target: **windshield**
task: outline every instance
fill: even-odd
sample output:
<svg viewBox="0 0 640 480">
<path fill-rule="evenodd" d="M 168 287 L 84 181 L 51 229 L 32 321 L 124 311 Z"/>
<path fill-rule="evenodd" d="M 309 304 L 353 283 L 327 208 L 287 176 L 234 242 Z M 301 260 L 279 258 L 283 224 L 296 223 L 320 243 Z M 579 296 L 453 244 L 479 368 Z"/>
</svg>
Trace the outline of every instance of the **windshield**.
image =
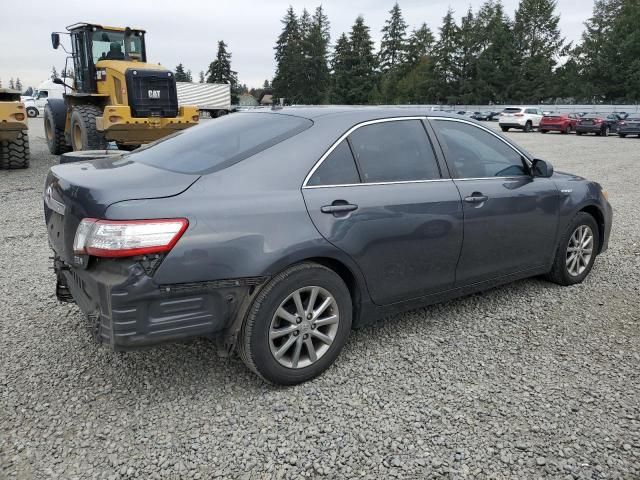
<svg viewBox="0 0 640 480">
<path fill-rule="evenodd" d="M 205 121 L 201 124 L 182 131 L 173 136 L 168 137 L 136 151 L 129 155 L 129 159 L 153 166 L 180 173 L 195 174 L 205 174 L 224 169 L 264 150 L 309 128 L 314 123 L 306 118 L 280 114 L 238 112 L 216 119 Z"/>
<path fill-rule="evenodd" d="M 134 60 L 145 61 L 143 49 L 142 33 L 134 31 L 125 41 L 125 31 L 104 30 L 98 29 L 92 33 L 92 54 L 94 64 L 101 60 Z"/>
</svg>

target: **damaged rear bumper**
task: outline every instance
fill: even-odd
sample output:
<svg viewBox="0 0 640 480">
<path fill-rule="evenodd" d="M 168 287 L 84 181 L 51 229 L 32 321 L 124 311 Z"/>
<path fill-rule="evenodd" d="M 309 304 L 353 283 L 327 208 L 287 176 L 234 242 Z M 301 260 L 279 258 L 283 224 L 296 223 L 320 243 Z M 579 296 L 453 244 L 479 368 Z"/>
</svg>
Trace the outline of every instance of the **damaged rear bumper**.
<svg viewBox="0 0 640 480">
<path fill-rule="evenodd" d="M 198 337 L 217 337 L 233 339 L 239 329 L 246 308 L 261 284 L 266 281 L 266 277 L 256 277 L 184 284 L 157 285 L 152 278 L 152 266 L 149 262 L 126 259 L 95 261 L 86 269 L 69 266 L 56 258 L 53 263 L 57 276 L 57 292 L 59 300 L 68 302 L 72 299 L 87 316 L 96 340 L 109 346 L 115 350 L 128 350 L 146 346 Z"/>
</svg>

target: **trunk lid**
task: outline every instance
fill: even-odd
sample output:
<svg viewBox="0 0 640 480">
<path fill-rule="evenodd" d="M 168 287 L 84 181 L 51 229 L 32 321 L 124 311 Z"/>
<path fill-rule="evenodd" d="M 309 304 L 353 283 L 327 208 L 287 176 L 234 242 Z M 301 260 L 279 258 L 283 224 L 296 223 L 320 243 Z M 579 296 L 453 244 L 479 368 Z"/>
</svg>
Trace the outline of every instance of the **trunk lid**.
<svg viewBox="0 0 640 480">
<path fill-rule="evenodd" d="M 82 259 L 75 258 L 73 254 L 73 242 L 78 224 L 84 217 L 103 218 L 107 208 L 112 204 L 120 201 L 149 199 L 176 196 L 189 188 L 201 176 L 168 171 L 130 160 L 125 156 L 114 160 L 109 158 L 54 166 L 50 170 L 45 184 L 44 197 L 45 218 L 50 244 L 59 256 L 67 263 L 82 265 Z"/>
</svg>

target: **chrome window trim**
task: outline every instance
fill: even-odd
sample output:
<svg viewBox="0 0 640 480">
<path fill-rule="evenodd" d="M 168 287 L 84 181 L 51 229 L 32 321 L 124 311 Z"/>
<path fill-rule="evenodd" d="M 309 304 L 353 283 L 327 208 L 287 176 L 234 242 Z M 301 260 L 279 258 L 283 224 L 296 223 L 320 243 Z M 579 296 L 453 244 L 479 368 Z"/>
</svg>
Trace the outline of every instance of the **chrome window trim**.
<svg viewBox="0 0 640 480">
<path fill-rule="evenodd" d="M 420 180 L 416 180 L 396 182 L 384 182 L 368 183 L 364 182 L 357 184 L 322 185 L 312 186 L 306 185 L 315 172 L 336 147 L 352 133 L 356 130 L 362 127 L 374 124 L 406 120 L 425 120 L 428 116 L 423 116 L 392 117 L 366 121 L 355 125 L 349 129 L 336 141 L 331 146 L 320 158 L 315 164 L 305 178 L 302 187 L 303 189 L 310 188 L 323 188 L 339 186 L 372 185 L 379 184 L 412 183 L 434 181 L 443 179 Z M 424 135 L 427 135 L 427 140 L 431 141 L 426 130 Z"/>
<path fill-rule="evenodd" d="M 454 180 L 450 178 L 440 178 L 442 179 L 418 180 L 397 181 L 381 182 L 366 182 L 346 184 L 319 185 L 311 186 L 305 186 L 302 188 L 309 189 L 318 189 L 327 188 L 346 187 L 373 186 L 403 184 L 429 183 L 436 182 L 451 182 Z"/>
<path fill-rule="evenodd" d="M 467 124 L 480 129 L 492 135 L 501 141 L 517 153 L 523 158 L 527 161 L 531 167 L 532 163 L 529 159 L 528 156 L 511 144 L 495 132 L 491 130 L 486 127 L 461 119 L 451 118 L 447 117 L 443 117 L 427 116 L 428 120 L 449 121 L 463 123 Z M 483 178 L 513 178 L 511 177 L 480 177 Z M 471 178 L 460 178 L 454 180 L 468 180 Z M 475 180 L 479 178 L 474 178 Z"/>
</svg>

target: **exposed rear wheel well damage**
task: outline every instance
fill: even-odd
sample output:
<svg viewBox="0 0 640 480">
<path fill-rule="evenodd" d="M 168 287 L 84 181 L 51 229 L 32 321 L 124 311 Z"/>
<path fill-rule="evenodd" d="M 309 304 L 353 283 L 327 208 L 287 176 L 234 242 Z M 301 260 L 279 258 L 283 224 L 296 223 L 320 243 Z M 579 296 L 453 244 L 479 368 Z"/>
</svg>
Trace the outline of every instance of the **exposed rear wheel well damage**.
<svg viewBox="0 0 640 480">
<path fill-rule="evenodd" d="M 327 257 L 315 257 L 304 260 L 308 262 L 314 262 L 324 266 L 332 270 L 339 275 L 346 285 L 350 293 L 352 302 L 354 324 L 357 324 L 356 318 L 359 318 L 360 310 L 360 305 L 362 297 L 361 287 L 352 271 L 343 263 L 335 259 Z"/>
<path fill-rule="evenodd" d="M 589 205 L 581 209 L 580 211 L 587 213 L 595 219 L 598 226 L 599 234 L 599 238 L 598 253 L 601 252 L 605 236 L 605 229 L 604 216 L 598 207 L 593 205 Z"/>
</svg>

